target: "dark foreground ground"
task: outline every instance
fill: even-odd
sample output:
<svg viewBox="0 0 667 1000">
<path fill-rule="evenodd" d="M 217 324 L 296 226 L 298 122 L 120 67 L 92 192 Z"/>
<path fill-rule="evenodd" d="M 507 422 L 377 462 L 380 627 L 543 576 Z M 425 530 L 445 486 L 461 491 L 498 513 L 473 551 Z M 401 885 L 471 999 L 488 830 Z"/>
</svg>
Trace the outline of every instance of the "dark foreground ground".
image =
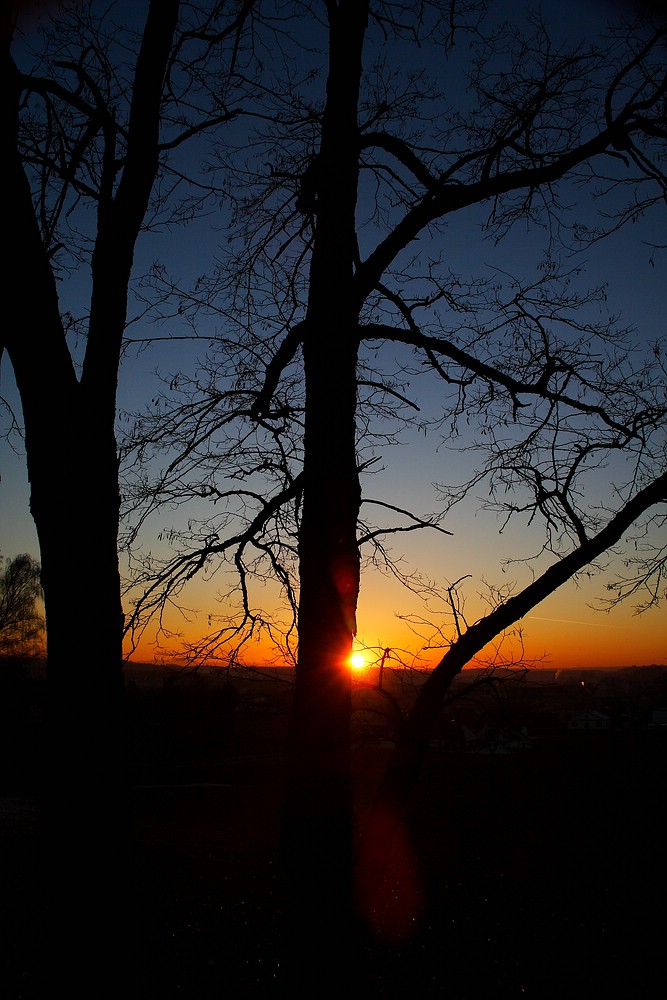
<svg viewBox="0 0 667 1000">
<path fill-rule="evenodd" d="M 588 734 L 555 733 L 533 742 L 531 749 L 505 754 L 433 750 L 425 770 L 386 897 L 353 992 L 363 997 L 534 998 L 661 998 L 667 995 L 666 929 L 667 865 L 664 812 L 667 741 L 662 730 L 643 730 Z M 260 678 L 235 679 L 231 688 L 202 677 L 164 684 L 162 675 L 134 672 L 129 689 L 136 847 L 136 896 L 131 902 L 140 927 L 141 997 L 196 999 L 283 996 L 284 891 L 277 845 L 284 767 L 284 736 L 291 687 L 282 681 Z M 36 740 L 40 717 L 41 686 L 25 679 L 11 681 L 12 711 L 4 714 L 0 799 L 2 997 L 41 997 L 38 943 L 44 934 L 45 912 L 35 860 L 38 818 Z M 389 750 L 374 741 L 360 748 L 355 756 L 360 803 L 370 794 Z"/>
</svg>

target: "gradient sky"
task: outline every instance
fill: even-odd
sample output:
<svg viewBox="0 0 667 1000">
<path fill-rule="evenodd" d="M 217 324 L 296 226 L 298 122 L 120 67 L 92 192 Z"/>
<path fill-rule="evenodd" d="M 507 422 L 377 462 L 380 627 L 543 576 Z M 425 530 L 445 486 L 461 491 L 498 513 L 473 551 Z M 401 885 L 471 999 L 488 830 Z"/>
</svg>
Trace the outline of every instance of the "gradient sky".
<svg viewBox="0 0 667 1000">
<path fill-rule="evenodd" d="M 628 605 L 603 614 L 592 609 L 606 596 L 607 573 L 564 586 L 521 623 L 526 656 L 555 667 L 594 667 L 667 662 L 667 621 L 664 609 L 654 608 L 638 619 Z M 541 535 L 518 523 L 501 535 L 495 515 L 482 511 L 473 497 L 446 522 L 451 538 L 432 532 L 401 537 L 391 547 L 413 569 L 442 586 L 468 575 L 464 588 L 466 619 L 472 622 L 483 613 L 485 581 L 501 586 L 514 578 L 519 586 L 529 581 L 531 572 L 522 564 L 503 568 L 503 561 L 529 556 L 540 548 Z M 649 245 L 664 243 L 665 209 L 658 207 L 649 217 L 611 237 L 587 254 L 582 288 L 607 283 L 609 309 L 637 327 L 646 343 L 663 334 L 666 308 L 665 254 L 653 256 Z M 467 454 L 437 450 L 438 439 L 408 434 L 397 447 L 381 450 L 385 471 L 364 483 L 364 496 L 379 496 L 397 505 L 427 512 L 438 502 L 431 483 L 460 479 L 469 465 Z M 363 576 L 358 618 L 358 646 L 399 649 L 405 662 L 417 655 L 424 643 L 400 616 L 412 616 L 414 629 L 424 637 L 427 631 L 413 619 L 430 617 L 451 635 L 451 627 L 441 607 L 426 607 L 391 579 L 371 570 Z M 474 217 L 456 219 L 448 229 L 449 245 L 457 248 L 453 269 L 492 272 L 498 265 L 521 275 L 534 276 L 544 247 L 540 233 L 515 232 L 499 247 L 481 241 Z M 23 457 L 0 440 L 0 553 L 8 559 L 23 551 L 39 557 L 35 532 L 28 511 L 28 490 Z M 120 409 L 134 410 L 146 404 L 156 387 L 155 369 L 164 374 L 192 368 L 198 353 L 192 345 L 163 343 L 126 362 L 121 372 L 119 397 Z M 159 254 L 184 277 L 202 272 L 216 248 L 215 219 L 194 226 L 187 237 L 159 242 Z M 194 581 L 183 600 L 191 610 L 187 617 L 174 615 L 170 625 L 185 638 L 193 639 L 205 629 L 208 614 L 222 612 L 215 599 L 225 580 Z M 580 35 L 609 6 L 592 0 L 559 6 L 561 32 L 567 23 Z M 155 537 L 161 527 L 178 524 L 183 512 L 165 512 L 160 523 L 153 520 L 145 548 L 160 549 Z M 5 357 L 0 372 L 0 395 L 17 405 L 10 365 Z M 143 244 L 137 256 L 137 271 L 155 256 L 156 244 Z M 261 662 L 268 654 L 261 642 L 248 648 L 246 661 Z M 156 649 L 144 642 L 132 658 L 152 660 Z M 84 280 L 66 290 L 74 300 L 85 293 Z M 263 588 L 256 600 L 272 604 L 272 587 Z M 432 662 L 440 655 L 435 648 L 425 651 L 419 662 Z M 501 652 L 511 657 L 517 650 L 517 642 L 510 639 Z M 438 402 L 427 395 L 419 400 L 425 411 Z"/>
</svg>

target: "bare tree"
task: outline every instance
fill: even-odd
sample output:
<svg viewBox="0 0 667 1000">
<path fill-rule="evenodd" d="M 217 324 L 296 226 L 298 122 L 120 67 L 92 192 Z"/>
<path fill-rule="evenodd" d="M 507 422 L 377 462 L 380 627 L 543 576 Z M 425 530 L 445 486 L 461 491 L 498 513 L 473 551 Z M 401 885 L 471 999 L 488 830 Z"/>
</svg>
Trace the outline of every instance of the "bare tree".
<svg viewBox="0 0 667 1000">
<path fill-rule="evenodd" d="M 255 514 L 224 522 L 161 571 L 148 600 L 160 607 L 159 586 L 168 592 L 220 555 L 231 554 L 244 575 L 246 547 L 265 544 L 263 556 L 277 565 L 294 604 L 297 587 L 277 553 L 298 550 L 298 655 L 284 839 L 301 951 L 313 976 L 331 940 L 340 940 L 352 907 L 352 810 L 350 786 L 350 677 L 347 665 L 352 646 L 360 579 L 360 539 L 382 559 L 382 538 L 397 525 L 367 523 L 360 481 L 362 433 L 392 436 L 380 419 L 400 420 L 418 407 L 420 381 L 440 384 L 441 404 L 436 417 L 422 421 L 451 440 L 467 420 L 478 421 L 477 442 L 484 455 L 479 471 L 466 485 L 444 484 L 445 511 L 485 481 L 489 501 L 508 518 L 545 519 L 545 547 L 555 562 L 527 588 L 467 629 L 463 622 L 406 724 L 386 785 L 384 806 L 399 814 L 421 758 L 430 721 L 452 676 L 493 637 L 623 537 L 634 523 L 647 531 L 661 521 L 665 498 L 663 353 L 659 345 L 644 353 L 630 331 L 594 317 L 595 297 L 573 291 L 565 257 L 581 246 L 591 247 L 665 199 L 665 31 L 645 23 L 625 26 L 599 46 L 555 44 L 539 17 L 519 28 L 484 19 L 481 5 L 332 2 L 299 7 L 308 26 L 299 64 L 289 46 L 281 50 L 286 76 L 267 96 L 266 125 L 252 145 L 269 163 L 260 176 L 249 162 L 240 173 L 251 188 L 238 214 L 239 240 L 222 263 L 215 288 L 200 288 L 184 308 L 212 307 L 216 290 L 260 372 L 246 398 L 245 428 L 254 417 L 274 444 L 276 490 L 268 501 L 255 489 Z M 464 214 L 498 240 L 519 223 L 547 225 L 546 257 L 539 277 L 462 275 L 451 262 L 446 223 Z M 220 430 L 227 400 L 210 391 L 188 427 L 180 421 L 176 465 L 191 461 L 210 429 Z M 614 455 L 622 462 L 600 507 L 587 501 L 586 477 Z M 654 601 L 660 592 L 664 554 L 657 549 L 635 578 Z M 455 88 L 460 39 L 472 39 L 474 60 L 464 87 Z M 601 210 L 595 225 L 568 209 L 583 189 Z M 287 499 L 293 519 L 270 537 L 261 534 L 275 519 Z M 438 46 L 438 72 L 424 66 L 414 45 Z M 443 521 L 392 508 L 413 526 L 441 526 Z M 303 441 L 293 452 L 276 444 L 280 432 L 293 441 L 303 424 Z M 217 500 L 228 495 L 209 478 L 193 476 Z M 326 90 L 313 97 L 313 82 L 325 64 Z M 232 634 L 253 621 L 248 600 Z M 304 387 L 294 398 L 294 367 L 302 364 Z M 451 106 L 447 94 L 460 94 L 461 106 Z"/>
<path fill-rule="evenodd" d="M 401 821 L 435 715 L 453 676 L 490 641 L 563 583 L 621 541 L 634 524 L 648 545 L 664 519 L 664 357 L 660 344 L 642 352 L 631 332 L 595 315 L 596 297 L 572 291 L 571 276 L 557 258 L 581 244 L 591 247 L 664 199 L 664 31 L 629 27 L 598 49 L 557 47 L 539 20 L 527 38 L 510 26 L 462 20 L 449 4 L 430 4 L 422 22 L 410 4 L 327 2 L 325 26 L 314 6 L 297 6 L 313 34 L 302 51 L 327 50 L 327 88 L 322 100 L 312 97 L 313 75 L 293 68 L 284 42 L 288 78 L 266 92 L 265 131 L 252 140 L 253 161 L 237 166 L 247 137 L 224 157 L 249 195 L 238 207 L 239 240 L 224 257 L 216 288 L 201 285 L 177 307 L 195 320 L 203 308 L 217 309 L 228 329 L 212 367 L 197 379 L 174 378 L 138 444 L 144 456 L 167 441 L 175 455 L 156 484 L 140 478 L 127 506 L 147 518 L 165 501 L 209 500 L 221 514 L 196 520 L 176 559 L 162 566 L 143 565 L 137 582 L 145 587 L 129 624 L 141 628 L 147 616 L 164 608 L 195 573 L 226 561 L 238 576 L 239 617 L 226 621 L 193 652 L 201 658 L 228 640 L 233 648 L 259 629 L 280 630 L 249 597 L 252 574 L 276 575 L 287 598 L 286 647 L 291 651 L 298 620 L 298 662 L 284 837 L 304 979 L 316 975 L 332 940 L 344 940 L 353 907 L 353 833 L 349 759 L 351 697 L 347 663 L 356 627 L 362 544 L 390 566 L 382 540 L 398 526 L 370 521 L 373 507 L 407 518 L 407 527 L 443 527 L 445 513 L 484 484 L 487 504 L 509 519 L 543 520 L 552 565 L 518 595 L 500 597 L 490 614 L 470 626 L 456 614 L 450 649 L 434 671 L 403 728 L 356 866 L 366 900 L 380 879 L 393 827 Z M 481 467 L 468 483 L 442 485 L 445 505 L 440 517 L 420 517 L 361 491 L 361 474 L 369 457 L 362 449 L 392 435 L 396 422 L 417 411 L 422 384 L 439 385 L 442 401 L 437 416 L 421 424 L 452 441 L 468 419 L 477 422 Z M 517 223 L 546 221 L 551 236 L 541 276 L 464 277 L 451 264 L 446 222 L 465 212 L 499 240 Z M 423 70 L 399 74 L 381 58 L 364 73 L 364 50 L 378 38 L 397 46 L 428 37 L 443 46 L 454 74 L 458 49 L 451 44 L 468 30 L 478 43 L 466 101 L 452 109 Z M 662 595 L 664 552 L 659 546 L 644 553 L 627 588 L 654 602 Z M 582 187 L 608 215 L 587 228 L 567 207 Z M 616 460 L 606 496 L 591 502 L 586 483 L 611 458 Z"/>
<path fill-rule="evenodd" d="M 201 203 L 222 197 L 214 177 L 190 186 L 178 154 L 188 140 L 235 118 L 244 89 L 231 85 L 236 69 L 243 75 L 255 56 L 244 43 L 253 2 L 188 6 L 181 23 L 179 0 L 142 5 L 135 24 L 114 24 L 113 10 L 100 20 L 94 4 L 54 12 L 54 20 L 31 47 L 12 18 L 21 5 L 3 5 L 2 143 L 9 190 L 5 227 L 12 249 L 5 271 L 7 312 L 0 342 L 12 365 L 20 395 L 30 487 L 30 504 L 39 539 L 46 620 L 49 688 L 49 866 L 53 881 L 51 924 L 57 942 L 58 976 L 83 982 L 89 969 L 120 968 L 120 953 L 106 961 L 119 934 L 127 833 L 126 797 L 123 791 L 122 650 L 123 622 L 117 548 L 119 507 L 118 460 L 115 431 L 117 386 L 128 314 L 128 298 L 140 233 L 188 219 Z M 71 936 L 76 936 L 77 960 L 68 961 Z"/>
<path fill-rule="evenodd" d="M 40 581 L 40 568 L 38 563 L 26 553 L 15 557 L 7 562 L 0 578 L 0 656 L 17 656 L 33 655 L 39 651 L 44 630 L 44 619 L 37 605 L 42 593 Z"/>
</svg>

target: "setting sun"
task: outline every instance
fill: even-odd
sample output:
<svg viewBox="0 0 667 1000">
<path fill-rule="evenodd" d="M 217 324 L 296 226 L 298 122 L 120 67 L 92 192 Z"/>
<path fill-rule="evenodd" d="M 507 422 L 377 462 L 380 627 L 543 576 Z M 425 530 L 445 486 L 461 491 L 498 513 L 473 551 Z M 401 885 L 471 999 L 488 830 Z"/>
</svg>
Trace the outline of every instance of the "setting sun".
<svg viewBox="0 0 667 1000">
<path fill-rule="evenodd" d="M 365 665 L 365 656 L 361 653 L 353 653 L 350 658 L 350 663 L 353 669 L 362 669 Z"/>
</svg>

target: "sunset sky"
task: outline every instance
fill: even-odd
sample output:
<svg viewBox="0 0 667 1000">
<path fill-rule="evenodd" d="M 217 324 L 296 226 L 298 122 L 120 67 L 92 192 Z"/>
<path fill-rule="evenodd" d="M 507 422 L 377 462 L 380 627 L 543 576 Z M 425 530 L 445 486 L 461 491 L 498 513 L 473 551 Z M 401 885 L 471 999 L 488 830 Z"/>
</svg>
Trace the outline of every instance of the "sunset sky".
<svg viewBox="0 0 667 1000">
<path fill-rule="evenodd" d="M 593 610 L 609 594 L 605 586 L 622 567 L 622 560 L 612 561 L 607 571 L 564 586 L 520 623 L 526 658 L 555 667 L 596 667 L 667 662 L 667 618 L 664 608 L 653 608 L 639 618 L 630 604 L 606 613 Z M 451 536 L 433 532 L 398 536 L 390 547 L 414 572 L 443 588 L 466 576 L 460 591 L 469 625 L 484 613 L 485 584 L 503 586 L 515 579 L 518 587 L 530 581 L 531 569 L 522 563 L 503 564 L 534 555 L 543 543 L 539 526 L 515 521 L 504 533 L 495 514 L 481 510 L 481 499 L 471 496 L 444 524 Z M 650 215 L 592 248 L 582 261 L 581 289 L 606 284 L 608 310 L 636 328 L 645 344 L 665 335 L 664 318 L 667 312 L 665 252 L 654 254 L 651 247 L 665 243 L 665 207 L 657 205 Z M 446 637 L 454 634 L 445 605 L 425 605 L 392 579 L 371 568 L 364 571 L 358 617 L 358 647 L 372 660 L 385 646 L 399 653 L 404 662 L 434 663 L 443 652 L 435 648 L 423 650 L 428 634 L 425 618 L 441 625 Z M 407 431 L 396 445 L 378 448 L 382 471 L 364 480 L 364 498 L 377 498 L 423 513 L 437 508 L 438 498 L 433 483 L 459 481 L 469 472 L 471 459 L 461 438 L 450 451 L 435 437 Z M 472 213 L 452 221 L 446 233 L 454 271 L 491 275 L 498 268 L 526 278 L 536 277 L 544 249 L 544 234 L 516 228 L 500 246 L 480 239 L 479 218 Z M 15 436 L 10 444 L 0 440 L 0 553 L 8 559 L 23 551 L 40 557 L 28 506 L 28 487 L 20 441 Z M 145 406 L 158 386 L 156 372 L 166 376 L 180 370 L 193 370 L 200 352 L 198 345 L 161 342 L 136 357 L 129 353 L 120 375 L 119 409 L 133 412 Z M 219 235 L 213 218 L 198 221 L 187 234 L 141 243 L 137 257 L 137 275 L 159 254 L 183 280 L 202 272 L 215 254 Z M 193 582 L 182 598 L 188 615 L 173 613 L 168 626 L 188 641 L 197 638 L 206 628 L 209 615 L 224 614 L 215 597 L 230 582 L 221 575 Z M 560 32 L 568 22 L 579 34 L 600 17 L 602 3 L 582 2 L 561 5 Z M 183 524 L 191 509 L 164 511 L 160 521 L 153 519 L 143 543 L 145 550 L 164 552 L 166 543 L 156 540 L 159 529 Z M 4 357 L 0 371 L 0 395 L 18 409 L 11 367 Z M 146 636 L 132 658 L 147 661 L 167 655 L 169 648 L 156 649 Z M 437 384 L 430 382 L 418 397 L 423 413 L 438 409 Z M 263 662 L 274 655 L 261 641 L 247 646 L 245 662 Z M 605 501 L 614 485 L 614 469 L 609 469 L 606 480 L 594 481 L 601 495 L 589 499 Z M 69 308 L 85 295 L 84 279 L 63 291 Z M 276 601 L 271 584 L 252 592 L 257 603 Z M 515 656 L 518 643 L 510 639 L 499 655 Z M 90 548 L 94 559 L 94 540 L 82 537 L 81 544 Z M 542 569 L 550 562 L 544 555 L 536 565 Z M 582 214 L 590 211 L 583 195 Z M 178 639 L 172 640 L 171 651 L 178 650 Z M 201 330 L 204 340 L 214 330 Z"/>
</svg>

